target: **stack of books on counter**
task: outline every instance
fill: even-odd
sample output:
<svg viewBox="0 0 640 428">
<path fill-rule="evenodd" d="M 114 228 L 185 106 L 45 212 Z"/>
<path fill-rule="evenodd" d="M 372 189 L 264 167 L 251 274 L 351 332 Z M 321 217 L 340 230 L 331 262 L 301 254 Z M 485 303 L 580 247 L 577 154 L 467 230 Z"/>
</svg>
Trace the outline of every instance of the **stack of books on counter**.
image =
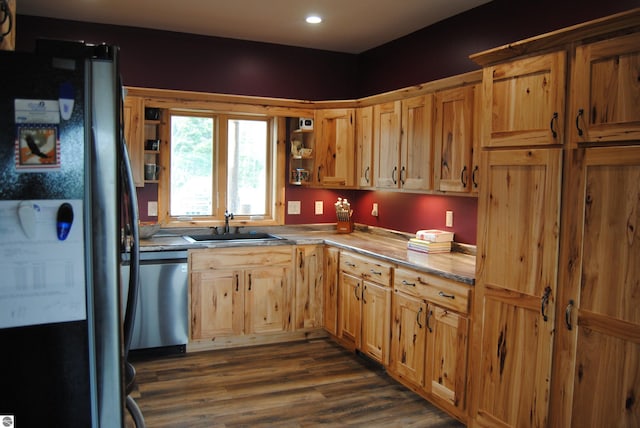
<svg viewBox="0 0 640 428">
<path fill-rule="evenodd" d="M 416 238 L 411 238 L 408 242 L 408 249 L 411 250 L 426 253 L 443 253 L 450 252 L 451 250 L 453 238 L 453 233 L 445 231 L 433 229 L 421 230 L 416 233 Z"/>
</svg>

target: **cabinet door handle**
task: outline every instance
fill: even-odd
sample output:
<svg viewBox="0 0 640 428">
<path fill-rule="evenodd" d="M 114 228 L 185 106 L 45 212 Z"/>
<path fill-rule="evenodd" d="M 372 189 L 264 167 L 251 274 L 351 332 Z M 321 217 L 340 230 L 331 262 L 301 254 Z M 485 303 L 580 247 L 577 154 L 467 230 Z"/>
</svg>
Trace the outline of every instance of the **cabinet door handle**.
<svg viewBox="0 0 640 428">
<path fill-rule="evenodd" d="M 476 179 L 476 176 L 479 171 L 479 167 L 476 165 L 473 170 L 472 175 L 472 179 L 473 187 L 476 188 L 478 187 L 478 183 Z"/>
<path fill-rule="evenodd" d="M 397 167 L 394 167 L 393 171 L 392 172 L 392 180 L 394 184 L 398 184 L 397 183 L 396 177 Z"/>
<path fill-rule="evenodd" d="M 578 132 L 578 136 L 582 136 L 583 135 L 583 131 L 580 127 L 579 123 L 580 117 L 584 115 L 584 108 L 583 110 L 582 108 L 578 110 L 578 113 L 575 120 L 575 125 L 577 129 Z"/>
<path fill-rule="evenodd" d="M 420 316 L 424 308 L 420 307 L 418 312 L 417 314 L 416 321 L 420 329 L 424 328 L 423 327 L 423 326 L 420 322 Z"/>
<path fill-rule="evenodd" d="M 426 319 L 426 325 L 429 332 L 432 333 L 433 331 L 431 327 L 430 326 L 430 320 L 433 314 L 433 311 L 431 310 L 429 310 Z"/>
<path fill-rule="evenodd" d="M 375 271 L 372 269 L 370 269 L 370 272 L 375 275 L 381 276 L 382 274 L 382 272 L 380 271 Z"/>
<path fill-rule="evenodd" d="M 367 288 L 366 285 L 363 287 L 362 294 L 362 300 L 365 305 L 367 303 L 365 293 Z"/>
<path fill-rule="evenodd" d="M 402 280 L 402 285 L 412 286 L 414 287 L 417 285 L 414 283 L 409 283 L 408 281 L 404 280 Z"/>
<path fill-rule="evenodd" d="M 550 129 L 552 133 L 552 135 L 554 139 L 557 138 L 557 132 L 554 127 L 554 123 L 557 123 L 558 121 L 558 113 L 556 112 L 555 111 L 550 122 Z"/>
<path fill-rule="evenodd" d="M 574 299 L 570 299 L 568 304 L 565 310 L 565 322 L 567 329 L 568 330 L 572 330 L 571 315 L 572 310 L 574 303 Z"/>
<path fill-rule="evenodd" d="M 461 171 L 461 175 L 460 177 L 462 185 L 466 188 L 467 186 L 467 169 L 466 164 Z"/>
<path fill-rule="evenodd" d="M 248 290 L 251 291 L 252 283 L 252 274 L 249 274 L 249 281 Z"/>
<path fill-rule="evenodd" d="M 354 290 L 354 293 L 356 300 L 360 300 L 360 298 L 358 292 L 358 291 L 360 287 L 360 283 L 359 282 Z"/>
<path fill-rule="evenodd" d="M 451 299 L 455 299 L 455 295 L 451 294 L 443 293 L 445 292 L 441 291 L 437 294 L 441 297 L 449 298 Z"/>
<path fill-rule="evenodd" d="M 405 166 L 402 166 L 400 174 L 400 180 L 402 185 L 406 184 L 405 183 L 405 175 L 406 169 L 405 171 Z"/>
<path fill-rule="evenodd" d="M 551 291 L 551 287 L 547 286 L 541 299 L 541 314 L 543 317 L 543 319 L 546 323 L 548 320 L 548 315 L 546 314 L 549 298 Z"/>
<path fill-rule="evenodd" d="M 237 273 L 235 276 L 236 290 L 237 293 L 239 290 L 239 277 Z"/>
<path fill-rule="evenodd" d="M 320 173 L 321 167 L 319 166 L 317 170 L 317 181 L 319 184 L 321 180 Z"/>
<path fill-rule="evenodd" d="M 367 166 L 364 173 L 364 177 L 367 183 L 369 183 L 369 172 L 370 168 L 371 167 Z"/>
</svg>

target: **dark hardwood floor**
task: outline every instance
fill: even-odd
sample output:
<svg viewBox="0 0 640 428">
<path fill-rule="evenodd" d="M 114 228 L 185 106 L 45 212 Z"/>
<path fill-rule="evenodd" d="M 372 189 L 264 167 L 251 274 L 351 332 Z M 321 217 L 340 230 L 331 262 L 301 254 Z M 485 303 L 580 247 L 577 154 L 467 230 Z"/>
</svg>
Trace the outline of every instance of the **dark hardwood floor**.
<svg viewBox="0 0 640 428">
<path fill-rule="evenodd" d="M 464 426 L 393 380 L 378 366 L 345 350 L 326 338 L 311 341 L 192 353 L 183 355 L 149 358 L 131 357 L 137 372 L 136 387 L 132 394 L 143 413 L 148 428 L 165 427 L 340 427 L 344 426 L 389 427 L 459 427 Z M 128 418 L 127 426 L 132 428 L 133 424 Z"/>
</svg>

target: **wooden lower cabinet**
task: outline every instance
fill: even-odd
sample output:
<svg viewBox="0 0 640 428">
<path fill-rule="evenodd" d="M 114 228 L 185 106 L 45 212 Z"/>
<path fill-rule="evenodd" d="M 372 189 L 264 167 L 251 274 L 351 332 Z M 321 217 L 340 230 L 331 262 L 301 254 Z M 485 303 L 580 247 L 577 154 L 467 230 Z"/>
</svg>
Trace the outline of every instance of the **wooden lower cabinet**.
<svg viewBox="0 0 640 428">
<path fill-rule="evenodd" d="M 562 286 L 558 301 L 557 320 L 557 338 L 554 353 L 554 367 L 550 427 L 640 427 L 640 195 L 640 147 L 602 147 L 571 150 L 568 154 L 570 162 L 565 163 L 572 169 L 567 186 L 573 189 L 563 212 L 565 235 L 570 238 L 563 242 L 560 277 Z"/>
<path fill-rule="evenodd" d="M 323 249 L 324 245 L 300 245 L 295 248 L 295 304 L 294 329 L 298 330 L 303 329 L 322 327 L 323 323 L 323 271 Z"/>
<path fill-rule="evenodd" d="M 292 292 L 292 246 L 279 246 L 277 247 L 243 247 L 191 250 L 189 256 L 190 280 L 190 340 L 195 341 L 213 342 L 225 337 L 281 333 L 291 331 L 293 293 Z"/>
<path fill-rule="evenodd" d="M 347 252 L 341 252 L 339 261 L 338 288 L 338 322 L 337 337 L 346 347 L 359 350 L 369 357 L 378 362 L 387 365 L 389 356 L 390 321 L 391 311 L 391 290 L 390 286 L 391 266 L 367 257 Z"/>
<path fill-rule="evenodd" d="M 471 287 L 410 269 L 398 268 L 395 272 L 393 302 L 391 353 L 389 373 L 462 421 L 466 421 L 466 393 L 467 387 L 469 314 L 471 298 Z"/>
<path fill-rule="evenodd" d="M 339 259 L 340 249 L 329 246 L 325 246 L 324 250 L 323 265 L 324 286 L 323 295 L 323 321 L 325 330 L 333 336 L 337 336 L 338 328 L 338 283 Z"/>
</svg>

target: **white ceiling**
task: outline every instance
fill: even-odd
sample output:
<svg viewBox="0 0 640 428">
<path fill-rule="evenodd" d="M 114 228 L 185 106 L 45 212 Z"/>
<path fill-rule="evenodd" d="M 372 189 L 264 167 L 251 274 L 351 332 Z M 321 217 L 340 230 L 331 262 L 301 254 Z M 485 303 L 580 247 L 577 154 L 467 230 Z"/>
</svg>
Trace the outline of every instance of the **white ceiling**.
<svg viewBox="0 0 640 428">
<path fill-rule="evenodd" d="M 17 14 L 129 26 L 265 42 L 350 53 L 359 53 L 403 36 L 447 18 L 486 3 L 491 0 L 178 0 L 17 0 Z M 310 13 L 320 14 L 325 21 L 315 27 L 305 23 L 305 17 Z"/>
</svg>

